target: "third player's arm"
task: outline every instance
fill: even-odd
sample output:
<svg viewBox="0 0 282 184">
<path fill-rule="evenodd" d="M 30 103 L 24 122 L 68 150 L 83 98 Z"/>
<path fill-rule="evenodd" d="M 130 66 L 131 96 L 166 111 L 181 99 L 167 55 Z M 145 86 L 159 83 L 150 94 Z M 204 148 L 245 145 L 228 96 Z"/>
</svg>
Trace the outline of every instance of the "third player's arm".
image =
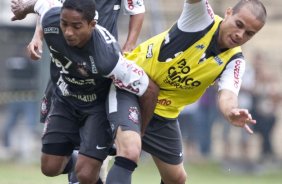
<svg viewBox="0 0 282 184">
<path fill-rule="evenodd" d="M 139 13 L 141 14 L 131 15 L 130 14 L 129 28 L 128 32 L 127 39 L 122 49 L 123 52 L 128 52 L 132 51 L 135 47 L 137 40 L 141 30 L 144 18 L 144 13 Z"/>
<path fill-rule="evenodd" d="M 157 100 L 159 92 L 159 88 L 150 78 L 149 80 L 149 84 L 147 89 L 143 95 L 139 97 L 140 106 L 141 110 L 141 117 L 142 119 L 141 132 L 142 136 L 145 132 L 145 130 L 151 119 L 153 115 L 157 102 Z"/>
<path fill-rule="evenodd" d="M 32 60 L 37 60 L 41 58 L 42 51 L 43 39 L 43 33 L 42 28 L 40 22 L 40 16 L 38 16 L 37 21 L 37 22 L 34 34 L 32 39 L 28 45 L 27 47 L 27 51 L 29 56 Z"/>
</svg>

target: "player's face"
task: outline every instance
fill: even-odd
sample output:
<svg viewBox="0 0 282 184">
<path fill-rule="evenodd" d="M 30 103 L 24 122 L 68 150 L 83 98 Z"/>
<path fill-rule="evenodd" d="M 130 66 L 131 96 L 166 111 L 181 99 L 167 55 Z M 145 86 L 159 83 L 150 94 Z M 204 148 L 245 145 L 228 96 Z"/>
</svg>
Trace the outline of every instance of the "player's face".
<svg viewBox="0 0 282 184">
<path fill-rule="evenodd" d="M 68 9 L 63 9 L 61 13 L 60 20 L 60 26 L 67 44 L 71 46 L 82 47 L 87 43 L 91 36 L 93 27 L 95 26 L 95 22 L 94 21 L 90 22 L 90 23 L 85 20 L 80 12 L 74 10 Z"/>
<path fill-rule="evenodd" d="M 233 48 L 237 46 L 241 46 L 249 40 L 263 27 L 264 23 L 258 20 L 251 12 L 248 8 L 248 6 L 243 6 L 238 13 L 234 14 L 232 8 L 227 9 L 224 20 L 223 20 L 221 25 L 220 26 L 218 42 L 220 48 Z"/>
</svg>

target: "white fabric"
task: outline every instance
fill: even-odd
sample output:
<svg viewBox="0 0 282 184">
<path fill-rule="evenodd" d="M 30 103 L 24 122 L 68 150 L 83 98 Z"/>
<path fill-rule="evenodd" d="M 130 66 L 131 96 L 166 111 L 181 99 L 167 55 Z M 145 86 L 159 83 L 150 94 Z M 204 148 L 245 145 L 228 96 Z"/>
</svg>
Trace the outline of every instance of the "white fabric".
<svg viewBox="0 0 282 184">
<path fill-rule="evenodd" d="M 123 0 L 123 11 L 125 15 L 134 15 L 138 14 L 146 12 L 145 11 L 145 6 L 143 0 Z"/>
<path fill-rule="evenodd" d="M 149 78 L 142 68 L 141 68 L 131 61 L 126 59 L 120 54 L 120 56 L 119 60 L 117 64 L 110 74 L 106 76 L 112 78 L 115 85 L 116 86 L 122 89 L 126 90 L 139 96 L 142 96 L 146 90 L 149 84 Z"/>
<path fill-rule="evenodd" d="M 109 113 L 117 112 L 117 105 L 118 107 L 117 101 L 117 97 L 116 93 L 117 94 L 115 85 L 111 84 L 111 85 L 109 93 Z"/>
<path fill-rule="evenodd" d="M 197 3 L 190 4 L 186 2 L 184 3 L 184 7 L 180 17 L 178 20 L 177 24 L 179 29 L 184 32 L 197 32 L 202 30 L 209 26 L 214 20 L 214 14 L 212 9 L 208 3 L 207 0 L 203 0 Z"/>
<path fill-rule="evenodd" d="M 42 19 L 42 18 L 46 12 L 50 9 L 54 7 L 60 7 L 62 6 L 62 2 L 59 0 L 38 0 L 35 5 L 34 7 L 34 11 L 37 13 L 41 16 L 41 21 Z"/>
<path fill-rule="evenodd" d="M 226 67 L 226 68 L 223 73 L 222 73 L 218 82 L 219 90 L 226 89 L 231 91 L 238 95 L 242 82 L 242 78 L 245 71 L 245 60 L 241 59 L 234 59 L 236 60 L 232 60 Z"/>
</svg>

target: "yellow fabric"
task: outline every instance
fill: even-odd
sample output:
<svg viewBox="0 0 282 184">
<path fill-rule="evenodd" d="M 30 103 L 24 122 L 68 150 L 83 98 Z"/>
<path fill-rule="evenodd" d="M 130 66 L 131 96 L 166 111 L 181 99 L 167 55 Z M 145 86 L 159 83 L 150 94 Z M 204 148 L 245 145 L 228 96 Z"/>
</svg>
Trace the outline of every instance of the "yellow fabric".
<svg viewBox="0 0 282 184">
<path fill-rule="evenodd" d="M 168 62 L 162 62 L 158 61 L 158 58 L 161 45 L 168 31 L 166 31 L 148 40 L 141 44 L 134 50 L 126 56 L 129 59 L 134 61 L 143 68 L 150 78 L 158 84 L 160 88 L 160 93 L 155 111 L 155 113 L 163 117 L 170 118 L 176 118 L 185 106 L 194 102 L 200 98 L 208 87 L 213 84 L 215 80 L 221 73 L 232 56 L 237 53 L 241 52 L 241 48 L 237 47 L 226 51 L 215 57 L 206 58 L 203 62 L 199 62 L 209 45 L 215 32 L 219 25 L 221 18 L 217 16 L 215 18 L 215 22 L 211 29 L 200 39 L 190 47 L 185 50 L 184 52 Z"/>
</svg>

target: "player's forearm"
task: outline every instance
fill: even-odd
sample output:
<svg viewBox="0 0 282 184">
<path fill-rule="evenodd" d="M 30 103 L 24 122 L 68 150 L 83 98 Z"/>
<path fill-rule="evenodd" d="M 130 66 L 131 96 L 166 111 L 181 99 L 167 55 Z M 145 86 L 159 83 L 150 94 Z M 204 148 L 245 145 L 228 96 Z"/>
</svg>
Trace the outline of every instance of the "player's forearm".
<svg viewBox="0 0 282 184">
<path fill-rule="evenodd" d="M 125 52 L 129 52 L 134 49 L 135 46 L 139 35 L 141 31 L 142 26 L 144 19 L 144 13 L 139 13 L 141 14 L 131 15 L 130 18 L 128 34 L 126 42 L 123 47 L 123 51 Z"/>
<path fill-rule="evenodd" d="M 43 32 L 42 27 L 40 22 L 40 18 L 42 17 L 38 16 L 37 19 L 37 21 L 35 31 L 33 37 L 33 39 L 37 40 L 42 42 L 43 40 Z"/>
<path fill-rule="evenodd" d="M 220 111 L 227 120 L 232 123 L 232 117 L 231 119 L 232 113 L 232 109 L 237 108 L 238 108 L 238 99 L 236 95 L 232 92 L 228 90 L 222 90 L 219 92 L 218 99 L 218 106 Z"/>
<path fill-rule="evenodd" d="M 150 78 L 149 85 L 146 91 L 139 99 L 141 110 L 141 116 L 142 120 L 141 131 L 142 135 L 143 135 L 147 126 L 152 118 L 157 102 L 157 98 L 159 93 L 159 88 Z"/>
</svg>

